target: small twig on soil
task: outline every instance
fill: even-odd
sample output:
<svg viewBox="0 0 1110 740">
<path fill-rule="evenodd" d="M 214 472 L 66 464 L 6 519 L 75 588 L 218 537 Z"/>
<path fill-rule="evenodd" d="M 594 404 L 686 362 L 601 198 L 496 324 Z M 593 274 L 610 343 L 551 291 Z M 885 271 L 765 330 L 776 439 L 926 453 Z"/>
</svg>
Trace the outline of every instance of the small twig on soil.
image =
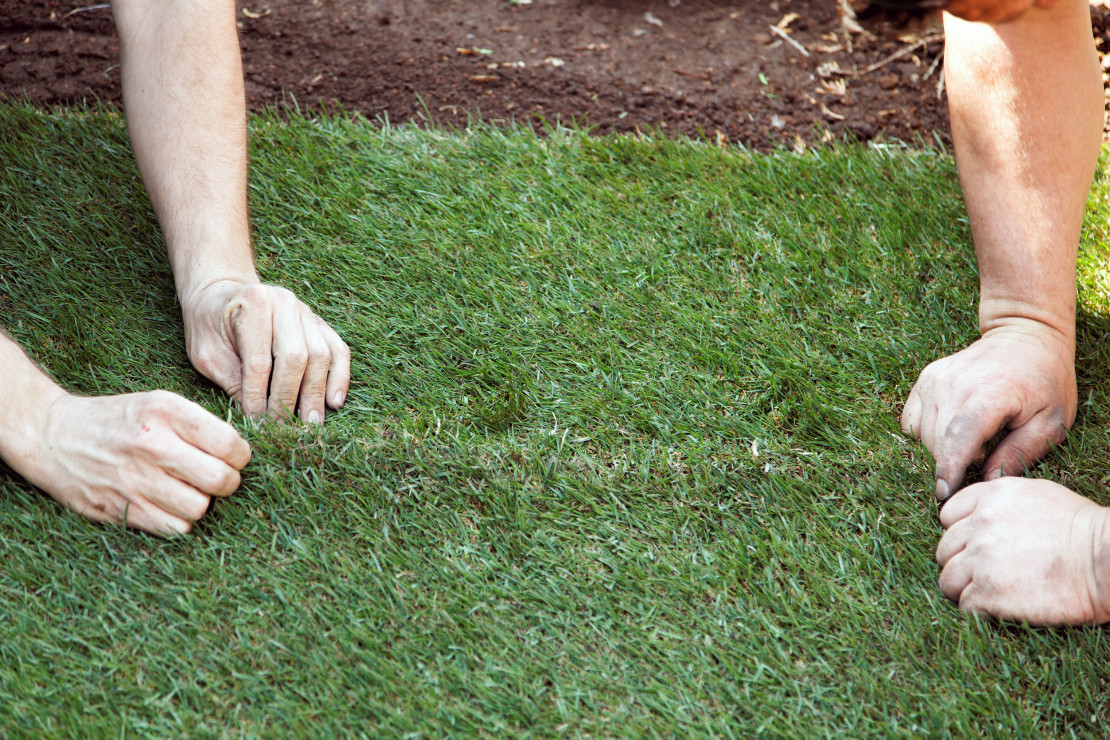
<svg viewBox="0 0 1110 740">
<path fill-rule="evenodd" d="M 105 9 L 110 8 L 110 4 L 104 3 L 106 4 L 100 4 L 82 7 L 77 8 L 66 13 L 64 17 L 68 17 L 74 14 L 82 12 Z"/>
<path fill-rule="evenodd" d="M 911 54 L 919 48 L 926 47 L 930 44 L 944 39 L 943 33 L 931 36 L 925 37 L 916 42 L 905 47 L 883 59 L 859 71 L 847 73 L 852 76 L 857 76 L 873 72 L 883 67 L 892 62 Z"/>
<path fill-rule="evenodd" d="M 806 48 L 794 39 L 784 30 L 776 26 L 771 25 L 770 27 L 771 32 L 779 36 L 806 57 L 810 57 L 810 54 Z"/>
<path fill-rule="evenodd" d="M 683 76 L 706 81 L 711 80 L 711 74 L 707 71 L 700 73 L 689 72 L 680 68 L 675 68 L 674 70 L 676 74 Z"/>
<path fill-rule="evenodd" d="M 922 82 L 927 81 L 937 69 L 944 57 L 944 51 L 942 50 L 936 57 L 924 76 L 922 78 Z"/>
</svg>

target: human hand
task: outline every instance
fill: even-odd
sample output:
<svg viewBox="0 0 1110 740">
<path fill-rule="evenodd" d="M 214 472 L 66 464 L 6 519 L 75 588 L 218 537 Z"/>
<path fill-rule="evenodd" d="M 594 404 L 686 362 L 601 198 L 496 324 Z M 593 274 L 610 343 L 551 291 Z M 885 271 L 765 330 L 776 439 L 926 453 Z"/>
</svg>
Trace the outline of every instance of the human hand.
<svg viewBox="0 0 1110 740">
<path fill-rule="evenodd" d="M 965 20 L 992 23 L 1000 23 L 1015 19 L 1033 7 L 1045 9 L 1050 9 L 1057 4 L 1058 0 L 953 0 L 945 7 L 946 11 Z"/>
<path fill-rule="evenodd" d="M 206 512 L 211 496 L 228 496 L 240 485 L 240 471 L 250 459 L 250 448 L 233 427 L 188 400 L 163 390 L 146 393 L 103 397 L 83 397 L 62 393 L 49 404 L 23 454 L 12 457 L 8 462 L 29 481 L 61 503 L 94 521 L 129 526 L 162 536 L 187 532 Z"/>
<path fill-rule="evenodd" d="M 1109 535 L 1110 511 L 1054 482 L 1036 479 L 1007 478 L 969 486 L 941 508 L 940 521 L 947 530 L 937 549 L 937 561 L 942 569 L 939 580 L 940 590 L 963 609 L 1009 621 L 1025 621 L 1033 625 L 1098 624 L 1110 621 L 1110 597 L 1105 545 Z"/>
<path fill-rule="evenodd" d="M 1001 432 L 1003 436 L 985 462 L 984 476 L 988 481 L 1006 475 L 1021 475 L 1026 467 L 1063 441 L 1076 416 L 1077 394 L 1073 360 L 1074 349 L 1069 340 L 1039 322 L 1028 321 L 991 330 L 965 350 L 930 364 L 921 374 L 908 397 L 902 415 L 902 432 L 921 440 L 935 459 L 936 495 L 942 502 L 960 487 L 968 464 L 986 453 L 989 441 Z"/>
<path fill-rule="evenodd" d="M 336 409 L 344 403 L 350 382 L 350 350 L 330 326 L 317 316 L 290 291 L 276 286 L 223 280 L 214 283 L 182 300 L 186 332 L 186 348 L 191 361 L 198 371 L 224 389 L 250 416 L 269 415 L 282 418 L 299 408 L 301 420 L 312 423 L 323 423 L 326 405 Z"/>
</svg>

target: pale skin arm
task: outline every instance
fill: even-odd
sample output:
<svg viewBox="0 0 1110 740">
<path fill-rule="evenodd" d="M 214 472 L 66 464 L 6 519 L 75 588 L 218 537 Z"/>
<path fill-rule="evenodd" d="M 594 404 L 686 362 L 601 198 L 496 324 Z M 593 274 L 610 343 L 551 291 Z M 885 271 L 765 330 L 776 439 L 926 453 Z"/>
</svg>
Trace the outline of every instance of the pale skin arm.
<svg viewBox="0 0 1110 740">
<path fill-rule="evenodd" d="M 1077 403 L 1074 369 L 1076 256 L 1085 203 L 1101 142 L 1103 111 L 1101 75 L 1093 43 L 1087 0 L 1060 0 L 1052 10 L 1033 8 L 1013 21 L 999 25 L 970 23 L 945 14 L 947 45 L 945 65 L 955 148 L 980 269 L 981 292 L 979 314 L 981 339 L 961 352 L 931 364 L 922 373 L 905 404 L 902 430 L 922 440 L 936 461 L 936 495 L 943 501 L 960 487 L 968 464 L 987 452 L 984 474 L 988 480 L 1021 473 L 1063 439 L 1075 416 Z M 986 446 L 999 432 L 1002 438 L 992 452 Z"/>
<path fill-rule="evenodd" d="M 0 331 L 0 384 L 5 390 L 5 403 L 0 404 L 0 457 L 28 480 L 62 504 L 95 521 L 129 526 L 162 536 L 186 533 L 207 510 L 211 496 L 227 496 L 239 486 L 239 472 L 250 459 L 250 448 L 234 428 L 189 401 L 164 391 L 97 398 L 80 397 L 67 393 L 37 367 L 8 335 Z"/>
<path fill-rule="evenodd" d="M 219 0 L 116 0 L 113 7 L 121 39 L 125 103 L 136 157 L 165 234 L 184 315 L 187 349 L 194 366 L 240 401 L 246 413 L 280 415 L 298 408 L 304 421 L 322 422 L 325 405 L 342 405 L 349 382 L 349 351 L 338 335 L 286 290 L 260 284 L 253 266 L 246 207 L 246 139 L 242 81 L 232 3 Z M 7 399 L 0 407 L 0 459 L 56 500 L 95 521 L 130 526 L 163 536 L 187 532 L 207 509 L 212 496 L 227 496 L 237 488 L 251 450 L 235 429 L 193 403 L 165 391 L 93 398 L 67 393 L 36 366 L 9 336 L 0 331 L 0 382 Z"/>
<path fill-rule="evenodd" d="M 248 222 L 245 96 L 233 1 L 222 0 L 115 0 L 112 5 L 121 43 L 121 68 L 127 121 L 138 165 L 167 243 L 184 320 L 187 352 L 195 367 L 240 402 L 246 414 L 282 416 L 297 409 L 303 421 L 318 423 L 324 420 L 325 407 L 337 408 L 344 403 L 350 380 L 348 347 L 336 333 L 288 290 L 260 283 L 254 267 Z"/>
</svg>

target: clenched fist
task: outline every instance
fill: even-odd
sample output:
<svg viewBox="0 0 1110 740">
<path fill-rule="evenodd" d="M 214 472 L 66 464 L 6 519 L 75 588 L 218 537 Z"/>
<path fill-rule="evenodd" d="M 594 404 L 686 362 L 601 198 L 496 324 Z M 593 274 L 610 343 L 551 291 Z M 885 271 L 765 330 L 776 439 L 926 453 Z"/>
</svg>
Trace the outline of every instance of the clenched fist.
<svg viewBox="0 0 1110 740">
<path fill-rule="evenodd" d="M 969 463 L 986 455 L 984 475 L 989 480 L 1006 475 L 1022 475 L 1026 469 L 1064 439 L 1078 411 L 1073 341 L 1039 322 L 1026 321 L 988 331 L 981 339 L 959 353 L 937 361 L 925 368 L 911 391 L 902 414 L 902 431 L 922 441 L 935 459 L 936 495 L 942 502 L 959 489 Z M 1000 439 L 991 451 L 989 444 L 998 435 Z"/>
</svg>

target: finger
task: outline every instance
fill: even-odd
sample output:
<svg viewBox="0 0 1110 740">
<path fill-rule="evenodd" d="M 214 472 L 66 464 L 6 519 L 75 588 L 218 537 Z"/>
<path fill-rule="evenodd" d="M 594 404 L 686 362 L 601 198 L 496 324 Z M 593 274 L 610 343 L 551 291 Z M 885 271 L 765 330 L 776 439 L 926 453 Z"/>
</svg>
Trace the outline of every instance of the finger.
<svg viewBox="0 0 1110 740">
<path fill-rule="evenodd" d="M 153 404 L 156 412 L 164 418 L 170 428 L 180 439 L 205 453 L 221 460 L 237 470 L 242 469 L 250 460 L 251 452 L 248 444 L 231 425 L 214 416 L 198 404 L 166 391 L 156 391 L 149 394 L 148 403 Z"/>
<path fill-rule="evenodd" d="M 204 376 L 223 389 L 233 398 L 239 398 L 241 393 L 242 373 L 242 366 L 237 354 L 216 352 L 208 354 L 199 354 L 190 358 L 195 368 Z"/>
<path fill-rule="evenodd" d="M 265 288 L 259 285 L 251 285 L 245 287 L 231 309 L 230 322 L 242 368 L 241 392 L 239 400 L 244 411 L 248 416 L 256 417 L 264 413 L 267 407 L 267 391 L 270 381 L 270 373 L 273 365 L 272 350 L 273 335 L 272 310 L 269 296 Z"/>
<path fill-rule="evenodd" d="M 987 596 L 973 579 L 963 588 L 958 599 L 958 605 L 960 609 L 966 612 L 987 616 L 1003 616 L 994 614 Z"/>
<path fill-rule="evenodd" d="M 973 576 L 973 569 L 970 559 L 965 556 L 957 556 L 949 560 L 943 569 L 938 580 L 938 584 L 943 594 L 948 598 L 962 606 L 962 595 L 972 582 Z"/>
<path fill-rule="evenodd" d="M 171 445 L 165 455 L 157 463 L 167 474 L 205 495 L 227 497 L 238 488 L 240 481 L 239 471 L 227 463 L 179 439 L 177 445 Z"/>
<path fill-rule="evenodd" d="M 210 497 L 169 474 L 163 473 L 144 491 L 144 495 L 151 505 L 168 515 L 191 523 L 200 519 L 207 511 L 210 501 Z"/>
<path fill-rule="evenodd" d="M 267 411 L 270 416 L 280 418 L 291 415 L 296 407 L 298 393 L 301 387 L 308 361 L 308 351 L 303 328 L 302 313 L 305 309 L 289 291 L 282 291 L 277 299 L 273 316 L 273 352 L 274 360 Z"/>
<path fill-rule="evenodd" d="M 918 391 L 917 384 L 911 391 L 904 406 L 901 418 L 901 426 L 903 434 L 919 439 L 921 438 L 922 403 L 921 395 Z"/>
<path fill-rule="evenodd" d="M 328 372 L 326 395 L 329 405 L 333 408 L 339 408 L 345 403 L 351 380 L 350 367 L 351 353 L 349 347 L 329 325 L 317 316 L 316 318 L 321 328 L 322 334 L 329 347 L 331 358 L 331 362 Z"/>
<path fill-rule="evenodd" d="M 938 544 L 936 551 L 936 560 L 939 566 L 944 567 L 952 557 L 963 551 L 966 547 L 972 533 L 967 517 L 954 522 L 947 530 Z"/>
<path fill-rule="evenodd" d="M 128 502 L 123 508 L 116 520 L 110 522 L 118 526 L 133 528 L 161 537 L 169 537 L 187 533 L 191 530 L 194 520 L 187 520 L 170 513 L 152 504 L 145 502 Z"/>
<path fill-rule="evenodd" d="M 920 439 L 934 459 L 935 467 L 939 465 L 940 453 L 937 432 L 939 421 L 939 411 L 936 405 L 930 401 L 924 401 L 923 406 L 921 424 Z M 947 481 L 941 479 L 936 475 L 935 493 L 936 499 L 942 503 L 948 499 L 951 494 Z"/>
<path fill-rule="evenodd" d="M 953 495 L 942 507 L 939 514 L 940 522 L 945 529 L 949 529 L 958 522 L 970 516 L 977 507 L 980 495 L 985 490 L 980 483 L 968 487 L 959 492 L 959 495 Z"/>
<path fill-rule="evenodd" d="M 1023 426 L 1013 430 L 1001 441 L 987 460 L 985 468 L 985 479 L 995 480 L 1003 476 L 1023 476 L 1032 464 L 1050 452 L 1053 447 L 1063 442 L 1066 437 L 1067 429 L 1058 415 L 1046 413 L 1037 415 Z"/>
<path fill-rule="evenodd" d="M 323 422 L 325 410 L 325 395 L 329 369 L 332 361 L 330 349 L 321 329 L 321 323 L 317 317 L 306 310 L 302 316 L 302 329 L 307 350 L 307 363 L 299 391 L 299 409 L 301 419 L 306 422 L 319 424 Z"/>
<path fill-rule="evenodd" d="M 978 408 L 969 408 L 965 407 L 961 413 L 950 420 L 945 426 L 941 436 L 937 442 L 935 475 L 937 479 L 937 498 L 943 500 L 955 493 L 961 485 L 968 465 L 979 456 L 984 446 L 1006 423 L 1006 419 Z"/>
<path fill-rule="evenodd" d="M 931 397 L 922 397 L 922 406 L 920 420 L 920 426 L 918 432 L 918 438 L 932 455 L 936 458 L 936 438 L 937 422 L 939 410 L 936 404 Z"/>
</svg>

